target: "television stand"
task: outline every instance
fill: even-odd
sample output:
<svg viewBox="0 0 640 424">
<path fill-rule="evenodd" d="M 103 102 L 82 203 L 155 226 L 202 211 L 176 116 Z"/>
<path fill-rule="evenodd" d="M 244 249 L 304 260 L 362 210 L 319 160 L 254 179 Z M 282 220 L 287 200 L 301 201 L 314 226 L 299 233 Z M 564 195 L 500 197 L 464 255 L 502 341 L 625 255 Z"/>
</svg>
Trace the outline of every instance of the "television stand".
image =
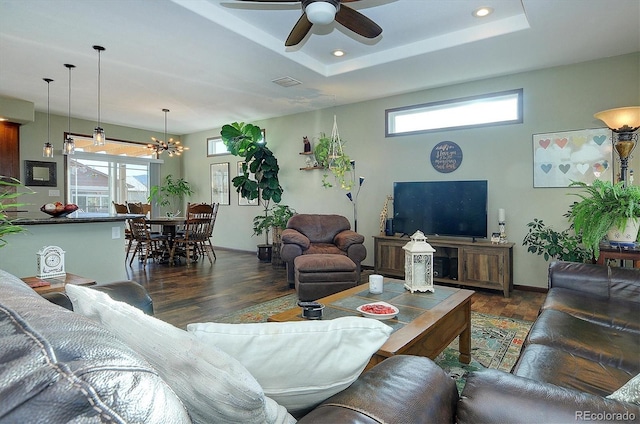
<svg viewBox="0 0 640 424">
<path fill-rule="evenodd" d="M 513 249 L 514 243 L 494 244 L 489 242 L 473 240 L 472 241 L 438 237 L 429 237 L 427 241 L 436 251 L 434 255 L 434 263 L 436 258 L 448 258 L 449 270 L 443 270 L 442 276 L 434 276 L 434 281 L 439 283 L 500 290 L 508 299 L 513 286 Z M 407 239 L 393 236 L 382 236 L 374 236 L 374 273 L 395 277 L 404 278 L 404 251 L 402 247 L 407 243 Z"/>
</svg>

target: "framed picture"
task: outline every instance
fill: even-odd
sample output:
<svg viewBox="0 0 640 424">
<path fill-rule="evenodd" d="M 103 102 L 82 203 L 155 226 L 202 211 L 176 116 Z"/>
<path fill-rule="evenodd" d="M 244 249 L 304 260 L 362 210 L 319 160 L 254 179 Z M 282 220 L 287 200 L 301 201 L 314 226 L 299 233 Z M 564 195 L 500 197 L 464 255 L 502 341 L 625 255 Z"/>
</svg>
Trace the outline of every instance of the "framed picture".
<svg viewBox="0 0 640 424">
<path fill-rule="evenodd" d="M 57 187 L 57 162 L 52 162 L 36 161 L 24 160 L 25 178 L 25 185 L 30 186 L 40 186 Z"/>
<path fill-rule="evenodd" d="M 598 128 L 549 133 L 534 134 L 532 142 L 533 146 L 533 178 L 534 188 L 551 187 L 567 187 L 574 181 L 579 181 L 589 184 L 596 179 L 613 181 L 613 150 L 611 140 L 611 131 L 607 128 Z"/>
<path fill-rule="evenodd" d="M 238 205 L 241 206 L 255 206 L 259 205 L 259 197 L 255 199 L 251 200 L 249 200 L 243 197 L 238 192 Z M 240 161 L 238 162 L 237 163 L 237 175 L 241 175 L 243 173 L 242 168 L 242 166 L 244 162 Z M 255 177 L 253 173 L 250 173 L 249 178 L 255 180 Z"/>
<path fill-rule="evenodd" d="M 230 188 L 229 171 L 230 165 L 229 161 L 224 163 L 218 163 L 210 165 L 212 203 L 218 203 L 221 205 L 230 205 Z"/>
</svg>

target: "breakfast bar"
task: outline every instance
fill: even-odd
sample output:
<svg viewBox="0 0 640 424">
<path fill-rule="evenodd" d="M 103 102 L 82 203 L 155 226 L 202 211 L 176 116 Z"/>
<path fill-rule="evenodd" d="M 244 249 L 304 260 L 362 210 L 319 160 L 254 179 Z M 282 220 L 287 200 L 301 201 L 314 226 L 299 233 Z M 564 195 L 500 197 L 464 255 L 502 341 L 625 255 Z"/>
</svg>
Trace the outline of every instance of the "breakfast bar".
<svg viewBox="0 0 640 424">
<path fill-rule="evenodd" d="M 58 246 L 65 251 L 65 271 L 94 279 L 98 282 L 108 282 L 126 279 L 124 230 L 125 222 L 129 215 L 87 214 L 76 212 L 66 217 L 54 218 L 42 214 L 24 215 L 13 222 L 24 227 L 26 231 L 6 237 L 7 244 L 0 252 L 0 268 L 19 277 L 27 277 L 37 274 L 36 253 L 45 246 Z"/>
</svg>

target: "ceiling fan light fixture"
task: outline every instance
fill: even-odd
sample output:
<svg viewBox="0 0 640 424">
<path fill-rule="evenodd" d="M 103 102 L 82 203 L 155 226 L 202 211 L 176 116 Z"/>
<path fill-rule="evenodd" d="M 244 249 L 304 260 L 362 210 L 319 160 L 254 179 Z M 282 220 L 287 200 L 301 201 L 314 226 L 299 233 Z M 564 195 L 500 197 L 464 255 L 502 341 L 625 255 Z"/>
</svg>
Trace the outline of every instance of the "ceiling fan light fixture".
<svg viewBox="0 0 640 424">
<path fill-rule="evenodd" d="M 328 2 L 322 1 L 317 1 L 307 5 L 305 9 L 306 14 L 308 19 L 312 24 L 325 25 L 329 24 L 334 21 L 337 12 L 337 8 L 332 4 Z"/>
</svg>

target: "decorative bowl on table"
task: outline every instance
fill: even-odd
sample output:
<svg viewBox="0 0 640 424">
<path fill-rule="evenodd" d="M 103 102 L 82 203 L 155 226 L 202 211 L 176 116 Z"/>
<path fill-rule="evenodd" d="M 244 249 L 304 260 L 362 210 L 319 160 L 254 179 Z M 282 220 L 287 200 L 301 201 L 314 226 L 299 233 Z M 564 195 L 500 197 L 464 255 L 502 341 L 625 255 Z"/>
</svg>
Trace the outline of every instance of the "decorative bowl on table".
<svg viewBox="0 0 640 424">
<path fill-rule="evenodd" d="M 43 212 L 53 217 L 65 217 L 70 214 L 78 210 L 78 206 L 74 204 L 70 204 L 64 205 L 59 202 L 54 203 L 56 204 L 48 204 L 44 205 L 39 209 Z"/>
<path fill-rule="evenodd" d="M 356 308 L 363 316 L 380 320 L 387 320 L 392 318 L 396 316 L 399 312 L 398 308 L 385 302 L 380 301 L 363 305 Z"/>
</svg>

